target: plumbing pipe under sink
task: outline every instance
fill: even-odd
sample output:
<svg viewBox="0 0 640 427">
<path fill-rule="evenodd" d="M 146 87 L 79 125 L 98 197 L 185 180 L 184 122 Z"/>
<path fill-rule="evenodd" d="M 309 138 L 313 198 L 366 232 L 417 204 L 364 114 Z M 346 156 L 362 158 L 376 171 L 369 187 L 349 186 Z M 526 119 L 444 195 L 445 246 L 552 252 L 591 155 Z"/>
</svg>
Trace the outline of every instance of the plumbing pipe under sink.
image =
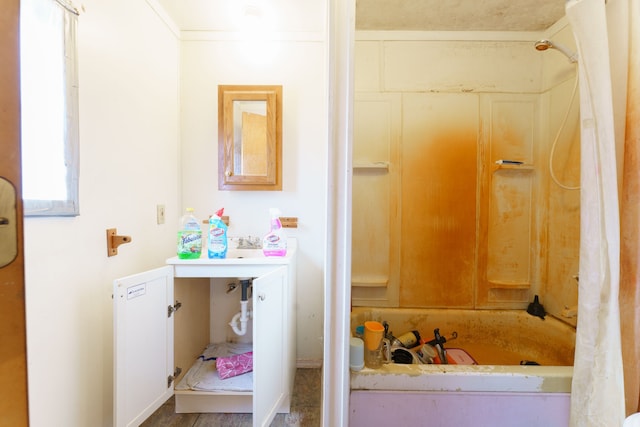
<svg viewBox="0 0 640 427">
<path fill-rule="evenodd" d="M 240 282 L 242 290 L 242 294 L 240 303 L 241 307 L 241 311 L 235 314 L 229 324 L 236 335 L 242 336 L 246 334 L 247 326 L 249 320 L 252 316 L 252 311 L 247 309 L 248 301 L 248 288 L 251 284 L 251 278 L 240 278 Z"/>
</svg>

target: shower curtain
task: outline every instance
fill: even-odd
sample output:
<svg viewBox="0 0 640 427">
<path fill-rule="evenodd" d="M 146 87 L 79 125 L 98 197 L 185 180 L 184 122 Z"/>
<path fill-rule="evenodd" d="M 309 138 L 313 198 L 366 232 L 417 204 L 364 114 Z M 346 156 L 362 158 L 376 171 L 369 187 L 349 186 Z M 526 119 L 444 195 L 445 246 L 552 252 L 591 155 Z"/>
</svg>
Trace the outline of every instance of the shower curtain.
<svg viewBox="0 0 640 427">
<path fill-rule="evenodd" d="M 570 425 L 574 427 L 597 426 L 621 426 L 625 416 L 623 373 L 621 352 L 619 294 L 620 260 L 620 230 L 613 108 L 605 0 L 569 0 L 566 4 L 566 13 L 574 34 L 579 58 L 581 139 L 581 231 L 579 279 L 578 317 L 573 381 L 572 388 Z"/>
<path fill-rule="evenodd" d="M 640 411 L 640 1 L 629 1 L 629 57 L 624 157 L 623 186 L 621 200 L 621 259 L 620 302 L 622 349 L 624 372 L 626 415 Z"/>
</svg>

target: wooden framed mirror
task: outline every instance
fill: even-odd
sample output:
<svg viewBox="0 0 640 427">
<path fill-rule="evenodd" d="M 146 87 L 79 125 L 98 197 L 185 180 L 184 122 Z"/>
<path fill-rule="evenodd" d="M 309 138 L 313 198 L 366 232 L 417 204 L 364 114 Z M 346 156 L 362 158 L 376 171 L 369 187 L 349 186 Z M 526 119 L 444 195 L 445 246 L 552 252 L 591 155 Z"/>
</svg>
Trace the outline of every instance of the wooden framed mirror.
<svg viewBox="0 0 640 427">
<path fill-rule="evenodd" d="M 260 190 L 277 191 L 282 189 L 282 86 L 276 85 L 218 85 L 218 190 Z"/>
</svg>

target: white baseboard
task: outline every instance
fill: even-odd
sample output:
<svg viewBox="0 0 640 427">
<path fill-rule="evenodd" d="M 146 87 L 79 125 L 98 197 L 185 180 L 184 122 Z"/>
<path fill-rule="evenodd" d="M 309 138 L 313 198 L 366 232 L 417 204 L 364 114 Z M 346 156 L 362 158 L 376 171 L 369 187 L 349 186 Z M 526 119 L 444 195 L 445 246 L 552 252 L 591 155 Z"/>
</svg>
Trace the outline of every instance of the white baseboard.
<svg viewBox="0 0 640 427">
<path fill-rule="evenodd" d="M 314 368 L 321 368 L 322 366 L 322 360 L 320 359 L 297 359 L 296 363 L 296 367 L 299 368 L 305 368 L 309 369 Z"/>
</svg>

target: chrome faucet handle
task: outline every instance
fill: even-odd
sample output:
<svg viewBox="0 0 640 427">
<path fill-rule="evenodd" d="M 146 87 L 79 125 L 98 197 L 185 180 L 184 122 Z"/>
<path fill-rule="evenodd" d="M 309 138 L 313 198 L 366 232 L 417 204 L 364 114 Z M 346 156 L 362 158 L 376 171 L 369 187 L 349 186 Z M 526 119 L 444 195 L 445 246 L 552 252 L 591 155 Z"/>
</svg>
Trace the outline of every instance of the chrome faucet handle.
<svg viewBox="0 0 640 427">
<path fill-rule="evenodd" d="M 389 339 L 385 338 L 384 337 L 382 341 L 383 343 L 382 347 L 383 355 L 383 362 L 386 363 L 392 363 L 391 350 L 391 344 Z"/>
</svg>

